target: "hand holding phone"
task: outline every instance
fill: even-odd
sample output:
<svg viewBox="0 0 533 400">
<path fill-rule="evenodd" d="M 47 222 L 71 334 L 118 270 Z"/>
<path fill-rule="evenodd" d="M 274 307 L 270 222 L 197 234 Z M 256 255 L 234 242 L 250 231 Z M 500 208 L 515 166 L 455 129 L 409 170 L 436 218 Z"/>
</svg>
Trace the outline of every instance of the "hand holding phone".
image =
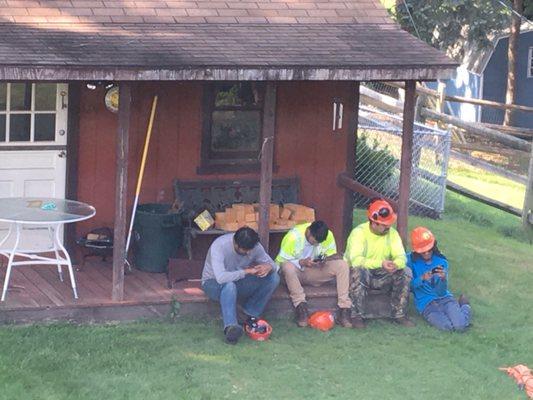
<svg viewBox="0 0 533 400">
<path fill-rule="evenodd" d="M 443 272 L 443 267 L 440 265 L 439 265 L 435 267 L 431 270 L 432 275 L 433 274 L 437 274 L 441 272 Z"/>
</svg>

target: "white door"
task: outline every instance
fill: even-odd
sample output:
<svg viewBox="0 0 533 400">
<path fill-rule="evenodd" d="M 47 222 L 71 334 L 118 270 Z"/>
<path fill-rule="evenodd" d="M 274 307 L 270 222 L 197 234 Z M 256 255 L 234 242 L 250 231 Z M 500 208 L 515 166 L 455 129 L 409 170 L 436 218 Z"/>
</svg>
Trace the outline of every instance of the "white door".
<svg viewBox="0 0 533 400">
<path fill-rule="evenodd" d="M 50 197 L 65 198 L 68 91 L 68 85 L 51 83 L 0 83 L 0 197 Z M 26 248 L 43 247 L 49 243 L 48 233 L 40 229 L 26 228 L 24 232 L 22 245 Z M 0 238 L 7 234 L 7 225 L 0 222 Z"/>
</svg>

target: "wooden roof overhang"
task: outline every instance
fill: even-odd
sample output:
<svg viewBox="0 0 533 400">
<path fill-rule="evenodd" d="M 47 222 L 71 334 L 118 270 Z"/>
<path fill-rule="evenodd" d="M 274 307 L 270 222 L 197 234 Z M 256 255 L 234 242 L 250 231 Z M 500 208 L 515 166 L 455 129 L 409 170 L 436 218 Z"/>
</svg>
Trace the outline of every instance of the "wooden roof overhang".
<svg viewBox="0 0 533 400">
<path fill-rule="evenodd" d="M 0 80 L 65 81 L 105 80 L 122 81 L 230 80 L 253 80 L 276 81 L 302 80 L 325 81 L 414 80 L 434 80 L 449 78 L 458 65 L 442 53 L 415 38 L 395 25 L 361 24 L 278 24 L 274 27 L 266 24 L 180 24 L 166 25 L 112 24 L 79 24 L 72 27 L 55 24 L 32 26 L 16 24 L 0 24 Z"/>
</svg>

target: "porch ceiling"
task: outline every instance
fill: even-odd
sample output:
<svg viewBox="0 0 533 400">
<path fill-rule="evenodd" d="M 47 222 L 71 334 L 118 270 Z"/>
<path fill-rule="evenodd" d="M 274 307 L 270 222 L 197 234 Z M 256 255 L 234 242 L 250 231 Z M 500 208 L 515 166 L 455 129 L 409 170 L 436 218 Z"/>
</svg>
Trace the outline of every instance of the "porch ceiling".
<svg viewBox="0 0 533 400">
<path fill-rule="evenodd" d="M 428 80 L 448 77 L 458 65 L 443 54 L 392 24 L 362 23 L 310 23 L 260 24 L 245 23 L 233 24 L 208 23 L 140 24 L 33 24 L 0 23 L 0 80 L 269 80 L 402 80 L 411 79 Z"/>
</svg>

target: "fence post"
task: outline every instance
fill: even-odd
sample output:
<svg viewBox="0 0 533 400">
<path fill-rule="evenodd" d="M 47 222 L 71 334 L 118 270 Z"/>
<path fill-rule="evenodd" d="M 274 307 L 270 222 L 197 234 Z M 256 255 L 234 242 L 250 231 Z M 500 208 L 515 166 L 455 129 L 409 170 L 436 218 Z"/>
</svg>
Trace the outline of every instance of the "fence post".
<svg viewBox="0 0 533 400">
<path fill-rule="evenodd" d="M 528 177 L 526 185 L 526 192 L 523 207 L 522 216 L 522 220 L 524 227 L 531 237 L 533 236 L 533 145 L 532 148 L 529 163 L 528 173 Z"/>
<path fill-rule="evenodd" d="M 407 226 L 409 205 L 412 164 L 413 136 L 414 116 L 414 112 L 416 97 L 416 80 L 406 81 L 405 88 L 405 97 L 403 115 L 403 125 L 401 154 L 400 171 L 399 205 L 398 216 L 398 221 L 397 225 L 399 233 L 405 245 L 407 244 Z"/>
</svg>

